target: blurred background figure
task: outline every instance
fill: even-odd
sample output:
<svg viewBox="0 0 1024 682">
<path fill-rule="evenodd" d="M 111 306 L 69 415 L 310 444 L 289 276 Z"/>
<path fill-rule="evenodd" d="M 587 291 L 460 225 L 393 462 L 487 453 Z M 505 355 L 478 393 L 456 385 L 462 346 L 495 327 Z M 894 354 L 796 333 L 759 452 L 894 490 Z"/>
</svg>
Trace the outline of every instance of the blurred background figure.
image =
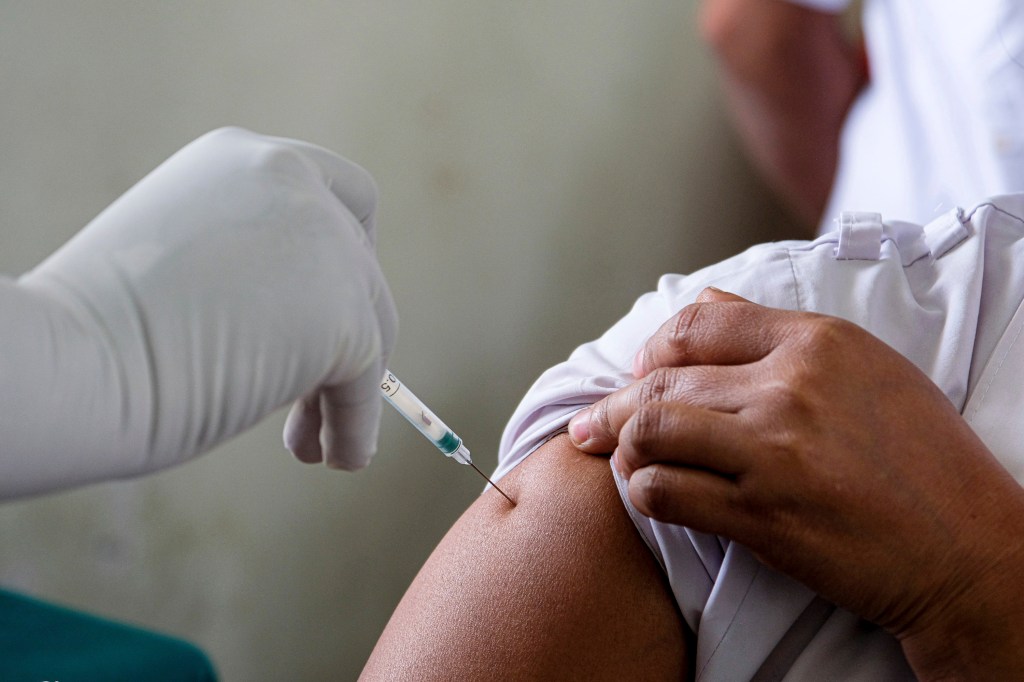
<svg viewBox="0 0 1024 682">
<path fill-rule="evenodd" d="M 830 230 L 839 210 L 872 210 L 887 217 L 924 223 L 957 206 L 970 206 L 990 196 L 1024 189 L 1024 29 L 1024 6 L 1012 0 L 924 4 L 872 0 L 704 0 L 701 11 L 702 34 L 714 50 L 733 119 L 749 154 L 764 176 L 808 229 Z"/>
</svg>

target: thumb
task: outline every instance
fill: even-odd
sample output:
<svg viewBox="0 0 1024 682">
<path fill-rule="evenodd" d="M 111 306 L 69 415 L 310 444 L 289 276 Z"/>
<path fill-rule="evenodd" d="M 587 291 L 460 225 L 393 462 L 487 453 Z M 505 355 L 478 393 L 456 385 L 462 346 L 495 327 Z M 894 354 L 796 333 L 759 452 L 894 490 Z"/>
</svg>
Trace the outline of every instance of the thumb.
<svg viewBox="0 0 1024 682">
<path fill-rule="evenodd" d="M 360 376 L 345 383 L 316 389 L 295 402 L 288 416 L 284 431 L 284 445 L 302 462 L 312 464 L 324 462 L 328 467 L 353 471 L 365 467 L 376 451 L 381 413 L 379 385 L 383 369 L 380 363 L 371 363 L 370 367 Z"/>
<path fill-rule="evenodd" d="M 324 463 L 331 468 L 353 471 L 365 467 L 376 452 L 379 433 L 382 406 L 380 383 L 384 370 L 382 362 L 374 362 L 359 376 L 345 383 L 324 387 L 321 391 L 320 405 L 322 418 L 321 439 Z"/>
</svg>

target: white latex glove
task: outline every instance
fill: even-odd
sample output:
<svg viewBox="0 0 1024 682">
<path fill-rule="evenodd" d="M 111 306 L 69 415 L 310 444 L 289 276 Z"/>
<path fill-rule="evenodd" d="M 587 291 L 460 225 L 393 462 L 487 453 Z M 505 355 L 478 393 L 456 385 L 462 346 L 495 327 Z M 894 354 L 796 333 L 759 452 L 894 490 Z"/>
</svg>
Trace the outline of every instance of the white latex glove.
<svg viewBox="0 0 1024 682">
<path fill-rule="evenodd" d="M 237 128 L 212 132 L 185 147 L 123 195 L 58 251 L 16 282 L 0 279 L 0 498 L 31 494 L 108 478 L 132 476 L 181 463 L 254 424 L 271 411 L 298 398 L 285 426 L 285 443 L 301 460 L 350 470 L 364 466 L 375 451 L 381 406 L 378 385 L 398 325 L 392 300 L 374 254 L 375 184 L 363 169 L 323 149 L 297 141 L 261 136 Z"/>
</svg>

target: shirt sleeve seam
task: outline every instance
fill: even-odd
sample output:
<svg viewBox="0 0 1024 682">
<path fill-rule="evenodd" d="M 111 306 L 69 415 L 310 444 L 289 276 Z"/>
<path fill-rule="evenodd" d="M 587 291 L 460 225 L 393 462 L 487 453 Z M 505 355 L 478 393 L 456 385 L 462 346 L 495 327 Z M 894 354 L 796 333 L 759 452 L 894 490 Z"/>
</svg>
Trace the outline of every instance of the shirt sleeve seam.
<svg viewBox="0 0 1024 682">
<path fill-rule="evenodd" d="M 789 265 L 790 274 L 792 281 L 796 310 L 800 311 L 804 311 L 803 303 L 801 300 L 799 284 L 794 261 L 791 249 L 787 248 L 785 252 Z"/>
</svg>

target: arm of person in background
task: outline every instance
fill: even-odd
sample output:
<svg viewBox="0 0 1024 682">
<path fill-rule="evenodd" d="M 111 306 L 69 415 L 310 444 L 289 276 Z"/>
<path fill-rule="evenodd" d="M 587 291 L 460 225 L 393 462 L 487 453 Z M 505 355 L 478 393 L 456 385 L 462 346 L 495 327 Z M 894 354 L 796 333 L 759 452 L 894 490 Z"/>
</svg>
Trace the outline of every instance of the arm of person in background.
<svg viewBox="0 0 1024 682">
<path fill-rule="evenodd" d="M 625 511 L 606 462 L 581 454 L 561 435 L 547 442 L 501 480 L 501 487 L 517 502 L 514 507 L 493 489 L 481 496 L 452 528 L 427 561 L 398 606 L 368 662 L 361 680 L 535 679 L 644 680 L 677 680 L 687 678 L 686 629 L 662 572 Z"/>
<path fill-rule="evenodd" d="M 900 640 L 906 657 L 920 679 L 1010 679 L 1024 669 L 1024 593 L 1018 580 L 1024 569 L 1024 490 L 988 451 L 943 393 L 910 362 L 858 326 L 832 317 L 767 308 L 710 289 L 656 332 L 637 356 L 634 373 L 642 380 L 608 397 L 576 416 L 569 427 L 576 446 L 594 454 L 614 451 L 615 466 L 629 479 L 629 500 L 647 516 L 728 537 L 747 545 L 763 562 L 794 577 L 832 601 L 887 629 Z"/>
<path fill-rule="evenodd" d="M 323 149 L 302 142 L 262 136 L 239 129 L 221 129 L 186 146 L 122 196 L 48 259 L 16 281 L 0 279 L 0 498 L 23 496 L 100 480 L 141 474 L 183 462 L 249 427 L 278 407 L 298 399 L 286 425 L 285 441 L 300 459 L 346 469 L 364 466 L 375 449 L 381 403 L 377 387 L 397 326 L 392 300 L 374 253 L 375 184 L 363 169 Z"/>
<path fill-rule="evenodd" d="M 812 234 L 824 210 L 837 168 L 840 132 L 850 106 L 868 79 L 862 45 L 853 44 L 843 29 L 840 15 L 816 10 L 783 0 L 705 0 L 702 7 L 700 31 L 718 59 L 723 87 L 735 125 L 749 153 L 769 184 L 807 226 L 807 235 Z"/>
</svg>

